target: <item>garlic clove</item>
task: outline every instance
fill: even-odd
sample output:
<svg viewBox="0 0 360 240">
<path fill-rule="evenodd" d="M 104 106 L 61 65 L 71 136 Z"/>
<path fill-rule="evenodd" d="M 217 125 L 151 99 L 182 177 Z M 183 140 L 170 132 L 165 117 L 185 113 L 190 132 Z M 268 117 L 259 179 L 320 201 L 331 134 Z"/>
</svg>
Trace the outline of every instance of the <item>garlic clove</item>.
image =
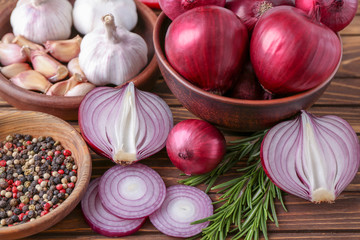
<svg viewBox="0 0 360 240">
<path fill-rule="evenodd" d="M 12 43 L 12 42 L 15 37 L 13 33 L 7 33 L 2 37 L 1 42 L 4 43 Z"/>
<path fill-rule="evenodd" d="M 15 76 L 16 77 L 10 78 L 11 82 L 16 85 L 25 89 L 30 90 L 39 91 L 45 93 L 52 85 L 43 75 L 36 71 L 32 70 L 28 70 L 20 73 Z"/>
<path fill-rule="evenodd" d="M 85 96 L 85 95 L 96 87 L 95 85 L 89 82 L 84 82 L 86 83 L 81 83 L 70 89 L 65 95 L 66 96 Z"/>
<path fill-rule="evenodd" d="M 26 62 L 27 58 L 24 49 L 16 44 L 10 43 L 0 43 L 0 63 L 4 66 L 11 65 L 9 64 L 17 63 Z"/>
<path fill-rule="evenodd" d="M 12 64 L 4 67 L 0 67 L 0 72 L 7 78 L 11 78 L 22 72 L 29 70 L 33 70 L 32 69 L 28 63 L 14 63 Z"/>
<path fill-rule="evenodd" d="M 64 62 L 68 62 L 72 59 L 77 57 L 79 54 L 80 50 L 80 46 L 82 39 L 78 34 L 77 36 L 72 39 L 64 40 L 48 41 L 44 44 L 46 51 L 52 55 L 55 58 L 60 61 Z"/>
<path fill-rule="evenodd" d="M 63 65 L 46 53 L 47 52 L 36 50 L 32 50 L 30 53 L 30 58 L 34 69 L 42 74 L 52 82 L 56 82 L 63 79 L 67 77 L 68 73 L 68 69 Z"/>
<path fill-rule="evenodd" d="M 42 50 L 43 52 L 44 48 L 40 45 L 35 43 L 29 40 L 23 36 L 21 35 L 19 35 L 14 38 L 12 42 L 13 43 L 17 44 L 22 47 L 26 46 L 30 48 L 32 50 Z"/>
<path fill-rule="evenodd" d="M 79 74 L 75 74 L 69 79 L 64 81 L 58 82 L 51 86 L 46 93 L 46 95 L 57 96 L 63 96 L 71 89 L 77 85 L 84 82 L 83 81 L 83 80 Z"/>
<path fill-rule="evenodd" d="M 68 63 L 67 67 L 69 71 L 70 76 L 74 75 L 76 73 L 80 74 L 83 79 L 86 79 L 86 77 L 84 73 L 81 69 L 79 63 L 79 58 L 77 57 L 72 59 L 68 62 Z"/>
</svg>

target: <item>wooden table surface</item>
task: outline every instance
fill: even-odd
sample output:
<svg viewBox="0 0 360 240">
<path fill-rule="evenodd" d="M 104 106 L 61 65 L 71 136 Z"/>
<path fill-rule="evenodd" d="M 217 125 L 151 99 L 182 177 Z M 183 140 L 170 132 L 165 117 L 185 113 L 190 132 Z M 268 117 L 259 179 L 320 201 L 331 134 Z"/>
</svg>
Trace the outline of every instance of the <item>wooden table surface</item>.
<svg viewBox="0 0 360 240">
<path fill-rule="evenodd" d="M 334 204 L 314 204 L 290 195 L 284 197 L 288 212 L 284 212 L 277 202 L 279 228 L 269 222 L 269 238 L 273 240 L 284 239 L 328 239 L 360 239 L 360 174 L 358 173 L 354 180 L 339 197 Z M 350 26 L 341 32 L 344 52 L 341 67 L 327 90 L 319 100 L 311 107 L 310 112 L 320 116 L 330 114 L 338 115 L 350 123 L 359 136 L 360 132 L 360 6 L 358 12 Z M 75 210 L 52 228 L 26 239 L 103 239 L 107 238 L 92 231 L 85 222 L 79 205 Z M 166 151 L 162 150 L 157 154 L 141 162 L 156 170 L 164 179 L 166 186 L 176 185 L 179 179 L 184 178 L 179 176 L 180 171 L 175 168 L 167 157 Z M 175 124 L 182 120 L 195 117 L 182 106 L 171 93 L 160 76 L 153 91 L 162 97 L 168 104 L 173 112 Z M 137 239 L 146 240 L 175 239 L 161 234 L 148 220 L 137 233 L 120 239 Z M 99 177 L 114 164 L 109 160 L 99 156 L 92 152 L 93 166 L 92 179 Z M 241 134 L 226 132 L 227 141 L 242 137 Z M 0 100 L 0 109 L 14 109 L 4 101 Z M 235 172 L 231 172 L 221 179 L 224 180 L 237 176 Z M 218 196 L 212 191 L 209 195 L 214 201 Z M 78 123 L 74 120 L 71 124 L 78 130 Z M 205 186 L 199 186 L 203 191 Z"/>
</svg>

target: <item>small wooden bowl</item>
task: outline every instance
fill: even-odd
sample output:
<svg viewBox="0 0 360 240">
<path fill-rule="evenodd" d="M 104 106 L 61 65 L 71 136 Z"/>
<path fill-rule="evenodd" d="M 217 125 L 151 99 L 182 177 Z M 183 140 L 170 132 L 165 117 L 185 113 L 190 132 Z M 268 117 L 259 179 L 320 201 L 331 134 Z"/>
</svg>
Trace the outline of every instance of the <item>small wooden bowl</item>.
<svg viewBox="0 0 360 240">
<path fill-rule="evenodd" d="M 183 105 L 186 108 L 195 115 L 224 129 L 242 132 L 251 132 L 266 129 L 281 121 L 291 117 L 298 113 L 300 110 L 309 108 L 323 94 L 340 65 L 341 58 L 337 67 L 330 77 L 322 84 L 314 88 L 304 92 L 287 97 L 269 100 L 248 100 L 238 99 L 215 95 L 205 91 L 194 85 L 181 76 L 170 64 L 167 60 L 164 53 L 164 47 L 165 35 L 170 24 L 171 20 L 162 12 L 156 23 L 153 36 L 156 55 L 160 69 L 166 83 L 172 92 Z"/>
<path fill-rule="evenodd" d="M 77 120 L 78 108 L 83 97 L 72 97 L 50 96 L 26 90 L 14 85 L 0 73 L 0 97 L 16 108 L 26 110 L 31 110 L 45 112 L 56 116 L 66 120 Z M 157 64 L 153 44 L 152 35 L 156 20 L 156 15 L 151 9 L 144 4 L 136 0 L 135 0 L 138 13 L 138 22 L 133 32 L 137 33 L 143 37 L 147 44 L 148 48 L 148 64 L 137 76 L 130 80 L 130 81 L 134 82 L 135 86 L 143 90 L 151 90 L 155 83 L 160 73 Z M 0 36 L 12 31 L 10 23 L 10 15 L 15 6 L 17 1 L 10 0 L 8 1 L 3 1 L 0 6 Z M 71 0 L 72 4 L 75 0 Z"/>
<path fill-rule="evenodd" d="M 71 212 L 80 201 L 85 193 L 90 180 L 92 167 L 91 157 L 88 148 L 86 144 L 78 132 L 68 123 L 58 118 L 48 114 L 38 112 L 26 111 L 0 111 L 0 141 L 5 140 L 6 136 L 16 133 L 23 134 L 29 134 L 34 137 L 45 136 L 51 136 L 55 140 L 60 141 L 63 147 L 71 151 L 77 165 L 77 181 L 74 190 L 66 200 L 54 210 L 46 215 L 34 221 L 9 227 L 4 227 L 0 228 L 0 239 L 16 239 L 25 237 L 42 231 L 52 226 L 61 220 Z"/>
</svg>

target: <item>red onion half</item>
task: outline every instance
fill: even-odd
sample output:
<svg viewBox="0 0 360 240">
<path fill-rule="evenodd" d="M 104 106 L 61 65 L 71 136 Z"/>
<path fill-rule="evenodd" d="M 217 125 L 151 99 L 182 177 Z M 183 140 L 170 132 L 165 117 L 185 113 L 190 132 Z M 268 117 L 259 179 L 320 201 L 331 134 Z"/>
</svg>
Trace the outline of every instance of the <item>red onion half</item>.
<svg viewBox="0 0 360 240">
<path fill-rule="evenodd" d="M 130 164 L 145 158 L 161 150 L 165 145 L 167 136 L 173 125 L 173 120 L 171 111 L 167 104 L 159 97 L 155 94 L 139 90 L 135 88 L 132 82 L 118 89 L 109 87 L 99 87 L 94 89 L 85 96 L 79 107 L 79 124 L 82 135 L 89 145 L 98 153 L 108 158 L 112 159 L 115 163 L 124 164 Z"/>
<path fill-rule="evenodd" d="M 173 20 L 180 15 L 187 11 L 196 7 L 208 5 L 216 5 L 224 8 L 226 0 L 159 0 L 160 7 L 167 16 L 172 20 Z"/>
<path fill-rule="evenodd" d="M 188 119 L 177 124 L 170 132 L 166 143 L 166 147 L 168 155 L 173 164 L 187 175 L 196 174 L 201 174 L 206 173 L 214 169 L 222 159 L 226 150 L 226 142 L 222 133 L 215 127 L 206 121 L 194 119 Z"/>
<path fill-rule="evenodd" d="M 238 19 L 234 13 L 227 9 L 215 6 L 205 6 L 195 8 L 183 14 L 174 20 L 170 25 L 167 31 L 165 39 L 165 50 L 166 56 L 172 67 L 186 79 L 204 90 L 219 94 L 225 93 L 233 84 L 233 76 L 241 70 L 248 41 L 248 34 L 245 25 Z"/>
<path fill-rule="evenodd" d="M 167 188 L 165 201 L 159 209 L 149 216 L 151 223 L 161 232 L 169 236 L 187 238 L 195 235 L 201 232 L 203 228 L 208 226 L 209 222 L 205 222 L 200 224 L 191 225 L 192 222 L 211 216 L 213 213 L 213 207 L 212 202 L 208 195 L 196 188 L 184 185 L 175 185 Z"/>
<path fill-rule="evenodd" d="M 336 116 L 328 115 L 330 116 L 317 117 L 303 110 L 300 116 L 293 120 L 283 122 L 270 129 L 263 140 L 261 148 L 261 156 L 262 164 L 267 175 L 278 187 L 287 192 L 304 199 L 314 202 L 333 202 L 352 180 L 355 176 L 359 167 L 360 159 L 360 147 L 358 137 L 350 125 L 344 120 Z"/>
<path fill-rule="evenodd" d="M 164 200 L 165 199 L 166 187 L 164 182 L 158 173 L 149 167 L 138 163 L 130 166 L 123 166 L 117 165 L 107 170 L 100 180 L 99 187 L 100 198 L 104 207 L 113 214 L 119 217 L 127 219 L 135 219 L 147 217 L 160 207 Z"/>
<path fill-rule="evenodd" d="M 256 74 L 262 86 L 271 92 L 277 94 L 292 94 L 310 89 L 319 85 L 334 75 L 336 70 L 340 63 L 342 52 L 342 48 L 340 39 L 332 30 L 318 22 L 315 18 L 311 19 L 302 10 L 289 6 L 278 6 L 267 11 L 259 20 L 254 29 L 250 46 L 250 57 Z"/>
<path fill-rule="evenodd" d="M 356 14 L 358 6 L 358 0 L 296 0 L 295 3 L 297 8 L 299 8 L 309 13 L 317 4 L 320 8 L 320 13 L 321 19 L 320 17 L 321 22 L 336 32 L 340 31 L 350 24 Z"/>
<path fill-rule="evenodd" d="M 98 192 L 99 188 L 98 186 L 100 181 L 100 177 L 90 182 L 88 189 L 81 202 L 82 211 L 86 221 L 92 229 L 96 232 L 105 236 L 112 237 L 120 237 L 129 235 L 137 231 L 145 222 L 146 218 L 142 218 L 133 220 L 126 220 L 118 217 L 114 215 L 110 212 L 105 209 L 100 201 Z"/>
<path fill-rule="evenodd" d="M 294 0 L 231 0 L 226 3 L 225 7 L 233 11 L 244 23 L 250 32 L 253 29 L 258 20 L 265 12 L 273 7 L 283 5 L 288 5 L 293 6 L 295 5 Z"/>
</svg>

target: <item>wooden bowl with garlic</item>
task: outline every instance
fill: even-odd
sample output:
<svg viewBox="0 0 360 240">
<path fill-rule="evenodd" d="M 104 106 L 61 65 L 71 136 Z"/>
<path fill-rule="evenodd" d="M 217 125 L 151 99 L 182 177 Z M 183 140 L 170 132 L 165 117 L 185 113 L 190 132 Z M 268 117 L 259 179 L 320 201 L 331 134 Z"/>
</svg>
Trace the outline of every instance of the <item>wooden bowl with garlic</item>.
<svg viewBox="0 0 360 240">
<path fill-rule="evenodd" d="M 134 82 L 135 86 L 143 90 L 150 90 L 154 85 L 160 73 L 157 64 L 153 45 L 152 34 L 156 19 L 155 13 L 144 4 L 136 0 L 134 6 L 129 6 L 130 11 L 124 6 L 119 6 L 117 12 L 113 15 L 108 12 L 112 8 L 105 7 L 98 7 L 99 22 L 94 23 L 89 19 L 89 15 L 80 10 L 86 8 L 84 0 L 70 0 L 71 6 L 71 16 L 56 19 L 60 14 L 51 14 L 51 9 L 45 9 L 49 14 L 47 21 L 53 27 L 48 30 L 45 26 L 33 24 L 33 20 L 21 16 L 31 16 L 33 9 L 42 7 L 43 2 L 48 2 L 55 9 L 65 9 L 69 7 L 58 5 L 63 1 L 47 0 L 8 0 L 0 5 L 0 65 L 0 97 L 18 109 L 39 111 L 51 114 L 66 120 L 77 120 L 78 108 L 85 94 L 96 86 L 107 85 L 116 87 L 130 81 Z M 14 54 L 15 50 L 9 48 L 10 44 L 15 49 L 17 44 L 21 50 L 18 55 Z M 125 11 L 130 15 L 129 19 L 120 19 L 124 12 L 120 11 Z M 25 4 L 34 4 L 37 6 L 25 8 Z M 97 26 L 97 30 L 89 29 L 89 25 Z M 122 40 L 129 45 L 116 44 Z M 11 51 L 10 58 L 3 53 Z M 32 34 L 36 27 L 39 34 Z M 26 21 L 30 21 L 30 27 L 26 27 Z M 105 37 L 111 44 L 104 42 Z M 17 12 L 12 14 L 16 6 Z M 135 54 L 127 50 L 135 50 Z M 133 20 L 135 14 L 138 20 Z M 120 23 L 125 27 L 119 27 Z"/>
</svg>

